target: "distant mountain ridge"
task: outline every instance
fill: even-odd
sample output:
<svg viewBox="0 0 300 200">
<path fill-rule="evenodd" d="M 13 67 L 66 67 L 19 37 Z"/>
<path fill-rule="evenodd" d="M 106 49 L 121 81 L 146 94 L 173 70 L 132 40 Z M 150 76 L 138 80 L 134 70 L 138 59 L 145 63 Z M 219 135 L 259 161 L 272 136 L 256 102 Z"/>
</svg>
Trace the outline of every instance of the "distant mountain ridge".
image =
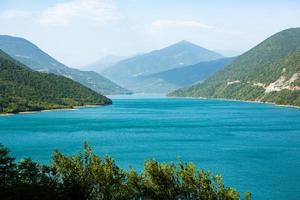
<svg viewBox="0 0 300 200">
<path fill-rule="evenodd" d="M 149 75 L 176 68 L 194 64 L 201 62 L 214 60 L 219 59 L 224 57 L 218 53 L 209 50 L 194 44 L 187 41 L 181 41 L 181 42 L 171 45 L 162 49 L 151 51 L 151 52 L 135 56 L 121 61 L 111 66 L 103 71 L 103 75 L 123 86 L 130 86 L 136 80 L 138 81 L 139 77 Z M 144 87 L 141 83 L 137 82 L 135 85 L 142 88 L 136 88 L 133 90 L 138 91 Z"/>
<path fill-rule="evenodd" d="M 223 58 L 217 60 L 202 62 L 192 65 L 182 67 L 169 70 L 161 72 L 154 74 L 148 75 L 145 77 L 153 77 L 160 78 L 169 82 L 181 85 L 189 85 L 196 82 L 205 80 L 206 79 L 212 74 L 222 68 L 226 65 L 230 63 L 235 59 L 233 58 Z"/>
<path fill-rule="evenodd" d="M 44 52 L 34 44 L 25 39 L 6 35 L 0 35 L 0 48 L 15 59 L 31 68 L 31 69 L 42 72 L 52 73 L 70 78 L 86 86 L 99 93 L 104 94 L 120 94 L 129 93 L 129 91 L 121 87 L 104 77 L 92 71 L 82 71 L 75 69 L 70 68 L 59 62 Z"/>
<path fill-rule="evenodd" d="M 193 86 L 175 91 L 170 94 L 172 96 L 183 96 L 204 97 L 223 98 L 254 101 L 271 102 L 279 104 L 284 104 L 300 106 L 300 28 L 291 28 L 275 34 L 237 58 L 234 62 L 218 72 L 204 82 Z"/>
<path fill-rule="evenodd" d="M 103 57 L 97 61 L 93 63 L 82 67 L 82 69 L 91 70 L 95 71 L 99 73 L 100 73 L 104 70 L 118 62 L 127 58 L 127 57 L 118 56 L 114 55 L 108 55 Z"/>
<path fill-rule="evenodd" d="M 15 60 L 0 49 L 0 113 L 16 113 L 24 111 L 35 111 L 47 109 L 66 108 L 70 108 L 74 106 L 80 106 L 88 104 L 99 105 L 112 104 L 111 100 L 80 84 L 70 79 L 57 75 L 38 72 L 34 71 L 26 66 Z"/>
<path fill-rule="evenodd" d="M 217 60 L 202 62 L 192 65 L 181 67 L 176 68 L 157 73 L 144 76 L 139 76 L 126 86 L 130 88 L 135 91 L 143 93 L 147 92 L 150 93 L 165 93 L 165 94 L 182 87 L 189 86 L 195 83 L 204 81 L 205 80 L 214 73 L 232 62 L 236 58 L 223 58 Z M 140 83 L 136 86 L 136 82 Z M 139 85 L 142 85 L 142 88 Z"/>
</svg>

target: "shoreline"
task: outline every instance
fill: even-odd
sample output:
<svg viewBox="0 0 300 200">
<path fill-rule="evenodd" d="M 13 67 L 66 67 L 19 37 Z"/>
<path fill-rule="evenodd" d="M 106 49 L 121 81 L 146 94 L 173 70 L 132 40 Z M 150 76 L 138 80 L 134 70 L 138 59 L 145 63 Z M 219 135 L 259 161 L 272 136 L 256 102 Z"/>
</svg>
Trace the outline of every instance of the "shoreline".
<svg viewBox="0 0 300 200">
<path fill-rule="evenodd" d="M 300 106 L 290 105 L 281 104 L 277 104 L 273 102 L 265 102 L 259 101 L 243 100 L 233 99 L 219 98 L 215 98 L 199 97 L 188 97 L 172 96 L 168 96 L 166 97 L 174 98 L 178 98 L 195 99 L 201 99 L 206 100 L 204 99 L 210 100 L 208 99 L 214 100 L 218 100 L 229 101 L 238 102 L 251 103 L 264 104 L 276 106 L 280 107 L 284 107 L 291 108 L 300 109 Z"/>
<path fill-rule="evenodd" d="M 272 105 L 278 107 L 283 107 L 296 109 L 300 109 L 300 106 L 290 105 L 278 104 L 271 102 L 254 101 L 248 100 L 229 99 L 223 98 L 217 98 L 197 97 L 189 97 L 171 96 L 165 96 L 168 98 L 174 98 L 187 99 L 191 99 L 200 100 L 198 99 L 205 100 L 230 101 L 235 102 L 252 103 L 263 104 Z M 86 104 L 88 105 L 79 106 L 75 106 L 68 108 L 60 108 L 48 109 L 36 111 L 27 111 L 15 113 L 0 113 L 0 117 L 11 116 L 21 114 L 19 115 L 29 114 L 33 114 L 41 112 L 47 112 L 62 111 L 66 110 L 64 111 L 70 110 L 70 111 L 74 110 L 78 110 L 84 108 L 94 108 L 100 106 L 106 106 L 104 105 L 98 105 Z"/>
<path fill-rule="evenodd" d="M 86 105 L 81 106 L 77 106 L 62 108 L 57 108 L 49 109 L 34 111 L 27 111 L 15 113 L 0 113 L 0 117 L 10 116 L 19 115 L 32 114 L 44 112 L 49 112 L 62 111 L 66 110 L 64 111 L 70 110 L 70 111 L 74 110 L 78 110 L 84 108 L 94 108 L 100 106 L 105 106 L 103 105 L 94 105 L 88 104 Z"/>
</svg>

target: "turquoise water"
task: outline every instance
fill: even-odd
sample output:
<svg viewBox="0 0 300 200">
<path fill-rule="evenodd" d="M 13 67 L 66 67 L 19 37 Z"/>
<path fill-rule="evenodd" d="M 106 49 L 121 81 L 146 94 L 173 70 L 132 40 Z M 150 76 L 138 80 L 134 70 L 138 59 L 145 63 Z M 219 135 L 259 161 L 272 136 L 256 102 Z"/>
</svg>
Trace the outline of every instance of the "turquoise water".
<svg viewBox="0 0 300 200">
<path fill-rule="evenodd" d="M 42 162 L 48 162 L 51 157 L 52 150 L 57 148 L 65 153 L 70 154 L 82 149 L 84 140 L 90 142 L 98 154 L 103 155 L 108 154 L 114 157 L 119 165 L 124 167 L 133 166 L 141 170 L 143 159 L 154 158 L 161 161 L 175 161 L 180 158 L 186 161 L 194 161 L 197 165 L 213 172 L 222 174 L 227 185 L 231 185 L 243 192 L 247 190 L 253 192 L 253 199 L 268 199 L 277 200 L 286 199 L 293 200 L 300 199 L 300 109 L 278 107 L 270 105 L 212 100 L 150 98 L 148 99 L 115 99 L 112 106 L 48 112 L 0 117 L 0 142 L 12 149 L 12 154 L 18 158 L 29 157 Z"/>
</svg>

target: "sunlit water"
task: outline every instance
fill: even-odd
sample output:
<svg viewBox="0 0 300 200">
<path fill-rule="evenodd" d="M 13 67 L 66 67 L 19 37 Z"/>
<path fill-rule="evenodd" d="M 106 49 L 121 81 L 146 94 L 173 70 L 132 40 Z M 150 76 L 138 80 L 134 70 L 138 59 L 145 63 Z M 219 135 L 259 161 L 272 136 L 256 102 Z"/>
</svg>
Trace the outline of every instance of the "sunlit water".
<svg viewBox="0 0 300 200">
<path fill-rule="evenodd" d="M 222 174 L 227 185 L 232 185 L 242 192 L 251 191 L 254 199 L 273 199 L 277 200 L 286 199 L 292 200 L 300 199 L 300 110 L 269 105 L 215 100 L 154 98 L 124 99 L 117 97 L 112 106 L 35 113 L 0 117 L 0 142 L 11 149 L 13 155 L 19 159 L 25 157 L 31 157 L 35 160 L 46 163 L 50 160 L 53 149 L 58 149 L 65 153 L 70 154 L 77 152 L 82 149 L 84 141 L 88 141 L 93 147 L 96 153 L 102 156 L 106 154 L 113 156 L 118 164 L 125 168 L 132 166 L 141 170 L 144 159 L 154 158 L 160 161 L 176 161 L 180 159 L 187 161 L 194 161 L 198 166 L 216 173 Z"/>
</svg>

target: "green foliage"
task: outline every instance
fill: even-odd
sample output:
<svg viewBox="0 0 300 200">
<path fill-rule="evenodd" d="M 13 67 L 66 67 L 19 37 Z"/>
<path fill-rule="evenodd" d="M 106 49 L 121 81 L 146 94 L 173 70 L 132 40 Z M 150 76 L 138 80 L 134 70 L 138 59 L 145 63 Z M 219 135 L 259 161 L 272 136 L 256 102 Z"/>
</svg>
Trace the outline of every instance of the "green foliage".
<svg viewBox="0 0 300 200">
<path fill-rule="evenodd" d="M 262 101 L 269 102 L 273 102 L 277 104 L 284 105 L 291 105 L 300 106 L 300 91 L 295 91 L 285 90 L 281 90 L 283 91 L 276 92 L 272 92 L 268 94 L 263 97 Z"/>
<path fill-rule="evenodd" d="M 285 76 L 286 80 L 292 77 L 296 73 L 300 73 L 300 28 L 294 28 L 292 29 L 287 29 L 272 36 L 244 54 L 238 57 L 233 63 L 216 73 L 204 82 L 188 88 L 180 89 L 169 94 L 171 96 L 185 96 L 206 97 L 221 98 L 245 100 L 256 100 L 267 101 L 282 104 L 296 105 L 300 107 L 299 100 L 299 91 L 281 91 L 265 95 L 265 88 L 256 85 L 256 83 L 260 83 L 267 85 L 277 80 L 281 76 Z M 294 81 L 291 85 L 300 86 L 300 81 L 298 77 L 298 80 Z M 227 84 L 230 82 L 237 81 L 238 79 L 239 83 L 231 84 Z"/>
<path fill-rule="evenodd" d="M 0 144 L 0 183 L 0 188 L 3 188 L 10 187 L 12 183 L 15 176 L 15 168 L 16 166 L 14 162 L 16 160 L 13 158 L 8 156 L 9 154 L 9 150 L 2 145 Z"/>
<path fill-rule="evenodd" d="M 54 152 L 52 164 L 48 166 L 39 164 L 29 159 L 25 159 L 16 164 L 13 158 L 9 156 L 9 152 L 7 148 L 0 146 L 0 182 L 1 180 L 0 191 L 1 199 L 62 199 L 66 200 L 70 199 L 95 200 L 140 200 L 144 199 L 167 200 L 235 200 L 239 199 L 239 193 L 234 189 L 229 187 L 225 187 L 221 176 L 215 176 L 201 169 L 197 169 L 193 163 L 184 163 L 180 161 L 178 165 L 172 164 L 160 163 L 154 160 L 149 160 L 145 162 L 144 169 L 139 173 L 133 169 L 127 170 L 122 169 L 117 166 L 112 158 L 106 156 L 102 158 L 94 154 L 91 148 L 85 143 L 84 151 L 72 156 L 66 156 L 58 151 Z M 245 199 L 251 199 L 251 194 L 246 192 Z"/>
<path fill-rule="evenodd" d="M 14 60 L 0 50 L 0 113 L 17 113 L 23 111 L 36 111 L 45 109 L 64 108 L 69 108 L 73 106 L 80 106 L 86 104 L 97 104 L 99 105 L 111 103 L 111 100 L 75 82 L 70 79 L 52 74 L 47 74 L 33 71 Z"/>
</svg>

